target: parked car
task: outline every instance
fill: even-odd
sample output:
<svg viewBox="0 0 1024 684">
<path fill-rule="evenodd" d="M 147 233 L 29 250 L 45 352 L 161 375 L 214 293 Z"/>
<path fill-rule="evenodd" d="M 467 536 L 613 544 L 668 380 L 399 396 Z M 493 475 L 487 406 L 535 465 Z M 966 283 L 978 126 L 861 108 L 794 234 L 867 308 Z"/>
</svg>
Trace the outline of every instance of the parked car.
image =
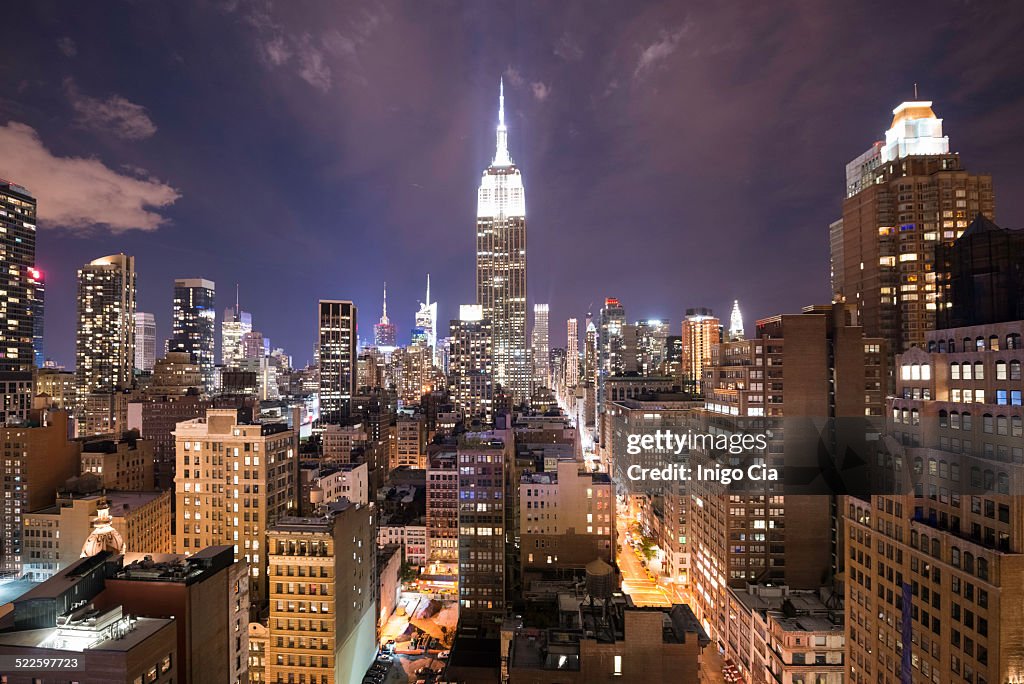
<svg viewBox="0 0 1024 684">
<path fill-rule="evenodd" d="M 418 677 L 428 678 L 432 679 L 437 676 L 438 672 L 428 666 L 423 666 L 414 671 L 414 674 Z"/>
<path fill-rule="evenodd" d="M 446 650 L 444 651 L 443 651 L 437 656 L 439 660 L 443 660 L 441 661 L 448 660 L 450 657 L 450 651 Z"/>
</svg>

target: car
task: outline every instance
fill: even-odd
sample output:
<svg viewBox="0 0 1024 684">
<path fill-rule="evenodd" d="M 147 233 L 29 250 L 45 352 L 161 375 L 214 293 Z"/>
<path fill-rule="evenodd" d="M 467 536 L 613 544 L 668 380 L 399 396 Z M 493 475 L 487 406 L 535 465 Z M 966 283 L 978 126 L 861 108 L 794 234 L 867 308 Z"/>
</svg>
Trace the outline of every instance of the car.
<svg viewBox="0 0 1024 684">
<path fill-rule="evenodd" d="M 377 672 L 385 674 L 390 670 L 391 664 L 387 663 L 375 662 L 370 668 L 370 672 Z"/>
<path fill-rule="evenodd" d="M 396 645 L 395 639 L 391 639 L 386 642 L 382 648 L 382 652 L 393 653 L 395 649 Z"/>
<path fill-rule="evenodd" d="M 385 679 L 383 676 L 372 675 L 368 673 L 369 674 L 365 675 L 362 681 L 362 684 L 382 684 Z"/>
<path fill-rule="evenodd" d="M 390 665 L 394 660 L 394 656 L 389 653 L 385 652 L 381 652 L 376 658 L 376 662 Z"/>
<path fill-rule="evenodd" d="M 438 672 L 428 666 L 423 666 L 414 671 L 414 673 L 417 677 L 421 677 L 428 678 L 432 679 L 437 676 Z"/>
<path fill-rule="evenodd" d="M 446 650 L 444 651 L 443 651 L 437 656 L 439 660 L 448 660 L 450 657 L 450 651 Z"/>
</svg>

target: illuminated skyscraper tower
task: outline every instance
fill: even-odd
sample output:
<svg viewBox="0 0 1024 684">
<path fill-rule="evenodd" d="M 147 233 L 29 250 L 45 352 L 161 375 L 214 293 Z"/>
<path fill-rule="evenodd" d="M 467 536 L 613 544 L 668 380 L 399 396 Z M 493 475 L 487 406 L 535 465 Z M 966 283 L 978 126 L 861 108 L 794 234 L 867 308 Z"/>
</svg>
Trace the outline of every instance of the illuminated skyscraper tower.
<svg viewBox="0 0 1024 684">
<path fill-rule="evenodd" d="M 937 312 L 945 303 L 940 300 L 936 282 L 935 251 L 938 245 L 952 245 L 979 213 L 994 221 L 994 193 L 991 175 L 969 173 L 962 165 L 959 154 L 950 151 L 948 137 L 943 134 L 942 122 L 932 110 L 932 101 L 906 101 L 893 110 L 893 119 L 883 141 L 878 141 L 846 166 L 846 195 L 841 219 L 830 226 L 833 269 L 833 285 L 845 300 L 857 304 L 866 334 L 884 337 L 889 343 L 889 353 L 900 353 L 914 346 L 924 346 L 925 334 L 935 328 Z"/>
<path fill-rule="evenodd" d="M 214 390 L 215 341 L 216 337 L 215 310 L 214 306 L 215 294 L 215 285 L 213 281 L 200 278 L 175 279 L 174 286 L 172 333 L 168 348 L 171 352 L 186 352 L 190 354 L 194 363 L 199 364 L 203 378 L 203 388 L 207 395 L 212 394 Z"/>
<path fill-rule="evenodd" d="M 742 317 L 738 303 L 738 300 L 734 300 L 734 304 L 730 316 L 730 322 L 728 331 L 729 341 L 735 341 L 744 339 L 744 329 Z"/>
<path fill-rule="evenodd" d="M 566 370 L 565 371 L 565 383 L 567 392 L 571 392 L 575 388 L 579 381 L 578 322 L 576 318 L 570 318 L 567 322 Z"/>
<path fill-rule="evenodd" d="M 41 324 L 42 281 L 35 267 L 36 251 L 36 200 L 27 189 L 0 179 L 0 252 L 4 267 L 0 273 L 0 342 L 4 351 L 0 361 L 0 422 L 12 417 L 27 418 L 33 395 L 32 370 L 34 359 L 34 336 L 37 319 Z"/>
<path fill-rule="evenodd" d="M 396 347 L 396 335 L 395 326 L 390 321 L 387 314 L 387 305 L 386 282 L 384 285 L 383 306 L 382 315 L 378 323 L 374 327 L 374 342 L 377 347 Z"/>
<path fill-rule="evenodd" d="M 426 338 L 427 344 L 433 351 L 436 347 L 437 302 L 430 302 L 430 277 L 427 273 L 426 300 L 421 302 L 415 317 L 415 327 L 421 329 Z"/>
<path fill-rule="evenodd" d="M 531 350 L 533 361 L 533 374 L 534 388 L 550 387 L 549 330 L 549 304 L 534 304 L 534 325 L 532 333 L 532 346 Z"/>
<path fill-rule="evenodd" d="M 84 404 L 85 396 L 92 392 L 110 392 L 131 386 L 133 374 L 135 339 L 136 276 L 133 257 L 123 254 L 116 254 L 95 259 L 78 270 L 78 323 L 76 341 L 76 374 L 80 402 Z"/>
<path fill-rule="evenodd" d="M 527 360 L 526 330 L 527 273 L 525 200 L 521 173 L 509 156 L 502 84 L 499 99 L 499 121 L 496 132 L 496 154 L 490 166 L 483 172 L 478 194 L 476 241 L 476 281 L 477 303 L 483 307 L 483 318 L 493 323 L 494 382 L 504 387 L 518 401 L 528 397 L 530 372 Z"/>
</svg>

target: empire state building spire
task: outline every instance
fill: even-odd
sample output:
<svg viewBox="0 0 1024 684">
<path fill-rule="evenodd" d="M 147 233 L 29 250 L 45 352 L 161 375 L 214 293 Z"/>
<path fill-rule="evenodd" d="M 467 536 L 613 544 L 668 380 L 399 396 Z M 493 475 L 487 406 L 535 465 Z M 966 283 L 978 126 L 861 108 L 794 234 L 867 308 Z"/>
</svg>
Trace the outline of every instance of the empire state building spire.
<svg viewBox="0 0 1024 684">
<path fill-rule="evenodd" d="M 499 122 L 496 131 L 496 153 L 492 165 L 496 167 L 513 165 L 509 154 L 507 142 L 507 128 L 505 124 L 504 111 L 503 78 L 501 78 L 499 88 Z"/>
</svg>

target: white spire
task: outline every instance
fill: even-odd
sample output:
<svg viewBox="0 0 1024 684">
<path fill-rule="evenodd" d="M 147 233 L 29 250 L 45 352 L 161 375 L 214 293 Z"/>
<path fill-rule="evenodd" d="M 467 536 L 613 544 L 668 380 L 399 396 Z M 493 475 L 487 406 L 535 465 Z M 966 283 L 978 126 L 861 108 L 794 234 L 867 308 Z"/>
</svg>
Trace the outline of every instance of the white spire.
<svg viewBox="0 0 1024 684">
<path fill-rule="evenodd" d="M 428 272 L 427 277 L 426 298 L 425 303 L 428 307 L 430 304 L 430 275 Z"/>
<path fill-rule="evenodd" d="M 730 317 L 730 323 L 728 333 L 730 340 L 740 340 L 744 339 L 744 329 L 742 317 L 738 304 L 738 300 L 734 300 L 734 303 Z"/>
<path fill-rule="evenodd" d="M 507 129 L 505 124 L 504 111 L 503 78 L 500 79 L 499 94 L 499 122 L 496 131 L 496 137 L 497 141 L 496 150 L 496 154 L 492 164 L 494 166 L 508 166 L 512 165 L 512 161 L 509 155 L 507 140 Z"/>
<path fill-rule="evenodd" d="M 389 321 L 387 313 L 387 300 L 386 281 L 384 282 L 383 297 L 383 309 L 382 316 L 380 320 L 380 324 L 387 325 Z"/>
</svg>

